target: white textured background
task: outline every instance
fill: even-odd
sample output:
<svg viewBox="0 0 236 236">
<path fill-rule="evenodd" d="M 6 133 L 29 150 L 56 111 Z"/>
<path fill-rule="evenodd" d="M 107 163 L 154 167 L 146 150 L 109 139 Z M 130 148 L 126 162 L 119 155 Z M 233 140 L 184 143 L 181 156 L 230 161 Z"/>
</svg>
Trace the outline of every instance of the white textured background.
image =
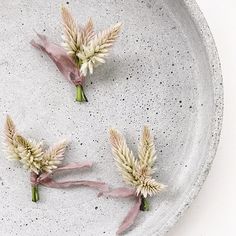
<svg viewBox="0 0 236 236">
<path fill-rule="evenodd" d="M 224 80 L 225 102 L 223 129 L 220 143 L 216 157 L 209 175 L 204 185 L 202 190 L 193 204 L 183 217 L 171 231 L 168 236 L 236 236 L 236 145 L 236 0 L 197 0 L 197 1 L 207 20 L 216 42 L 218 48 L 221 61 Z"/>
</svg>

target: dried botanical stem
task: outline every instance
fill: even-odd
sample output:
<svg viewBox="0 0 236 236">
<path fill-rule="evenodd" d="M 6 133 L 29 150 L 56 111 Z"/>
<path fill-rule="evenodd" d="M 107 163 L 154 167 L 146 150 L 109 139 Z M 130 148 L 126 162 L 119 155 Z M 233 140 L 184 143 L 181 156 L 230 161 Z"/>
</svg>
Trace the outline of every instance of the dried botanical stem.
<svg viewBox="0 0 236 236">
<path fill-rule="evenodd" d="M 117 131 L 113 129 L 110 132 L 110 139 L 112 146 L 113 153 L 118 167 L 122 175 L 124 180 L 129 184 L 136 188 L 137 195 L 141 195 L 145 199 L 149 195 L 151 196 L 156 194 L 165 188 L 165 185 L 159 183 L 151 176 L 153 172 L 153 165 L 156 158 L 155 155 L 155 150 L 152 137 L 151 139 L 150 132 L 147 127 L 144 127 L 142 138 L 140 142 L 139 149 L 139 160 L 137 161 L 133 155 L 132 151 L 130 151 L 123 136 Z M 147 201 L 143 202 L 147 205 Z"/>
<path fill-rule="evenodd" d="M 34 47 L 43 51 L 51 58 L 65 78 L 72 82 L 76 87 L 76 101 L 83 102 L 88 102 L 83 89 L 83 84 L 85 77 L 88 73 L 93 74 L 94 68 L 100 64 L 105 63 L 105 58 L 108 54 L 109 50 L 113 45 L 121 29 L 121 23 L 118 23 L 111 27 L 97 34 L 94 31 L 94 25 L 91 17 L 84 26 L 78 25 L 67 7 L 62 6 L 61 11 L 61 16 L 63 24 L 63 43 L 61 44 L 63 48 L 55 44 L 49 42 L 45 36 L 38 34 L 39 38 L 39 44 L 32 39 L 31 43 Z"/>
<path fill-rule="evenodd" d="M 67 144 L 66 140 L 64 140 L 50 148 L 45 151 L 42 150 L 42 145 L 32 140 L 30 140 L 17 133 L 13 122 L 8 115 L 6 122 L 5 128 L 6 142 L 8 149 L 14 147 L 14 152 L 12 152 L 12 156 L 19 156 L 18 160 L 23 164 L 25 168 L 30 170 L 30 177 L 32 196 L 32 201 L 36 203 L 39 199 L 39 195 L 38 186 L 41 185 L 52 188 L 67 188 L 77 186 L 86 186 L 97 189 L 102 192 L 106 192 L 109 190 L 107 184 L 103 182 L 99 181 L 80 180 L 76 181 L 62 181 L 58 182 L 52 178 L 53 173 L 67 170 L 71 170 L 84 168 L 93 166 L 91 162 L 79 163 L 72 163 L 59 167 L 62 163 Z"/>
</svg>

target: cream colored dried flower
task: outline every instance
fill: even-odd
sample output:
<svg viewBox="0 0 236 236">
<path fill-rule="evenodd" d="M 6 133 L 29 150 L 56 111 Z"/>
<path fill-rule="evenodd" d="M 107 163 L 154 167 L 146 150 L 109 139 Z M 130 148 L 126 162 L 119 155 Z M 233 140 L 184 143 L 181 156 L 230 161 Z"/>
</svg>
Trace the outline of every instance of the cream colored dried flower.
<svg viewBox="0 0 236 236">
<path fill-rule="evenodd" d="M 110 130 L 110 140 L 112 145 L 112 149 L 118 168 L 122 175 L 125 182 L 136 188 L 137 195 L 141 194 L 145 199 L 149 195 L 151 196 L 156 194 L 165 188 L 165 185 L 157 182 L 152 176 L 154 171 L 153 166 L 156 158 L 154 144 L 148 127 L 144 127 L 141 140 L 140 139 L 139 152 L 139 157 L 137 160 L 134 156 L 132 152 L 128 147 L 124 138 L 119 132 L 113 129 Z"/>
<path fill-rule="evenodd" d="M 81 41 L 82 45 L 86 45 L 85 46 L 89 44 L 89 43 L 93 38 L 95 34 L 94 31 L 94 26 L 93 22 L 91 18 L 89 18 L 89 19 L 85 26 L 81 32 Z"/>
<path fill-rule="evenodd" d="M 66 50 L 68 54 L 72 56 L 73 57 L 75 57 L 78 50 L 80 50 L 81 42 L 81 34 L 74 19 L 66 7 L 63 6 L 62 9 L 61 13 L 63 21 L 64 31 L 63 38 L 64 42 L 62 45 Z"/>
<path fill-rule="evenodd" d="M 91 75 L 92 74 L 95 67 L 102 63 L 106 63 L 104 58 L 108 55 L 109 49 L 113 44 L 117 38 L 121 28 L 122 23 L 119 23 L 115 25 L 104 31 L 99 33 L 95 36 L 93 40 L 91 40 L 87 46 L 83 44 L 82 50 L 77 53 L 77 57 L 82 61 L 81 72 L 86 76 L 88 69 Z"/>
<path fill-rule="evenodd" d="M 18 146 L 16 142 L 15 141 L 14 137 L 16 134 L 16 129 L 14 124 L 10 116 L 7 116 L 7 117 L 4 129 L 5 135 L 5 140 L 4 145 L 6 146 L 8 154 L 8 159 L 13 160 L 20 160 L 20 157 L 17 148 Z"/>
<path fill-rule="evenodd" d="M 140 142 L 138 151 L 139 157 L 139 162 L 140 168 L 144 171 L 146 171 L 146 175 L 149 176 L 154 173 L 155 169 L 153 167 L 154 164 L 156 159 L 156 152 L 152 137 L 150 132 L 147 126 L 144 126 L 142 136 Z"/>
<path fill-rule="evenodd" d="M 14 138 L 16 143 L 17 143 L 18 147 L 17 146 L 17 151 L 20 157 L 20 161 L 25 169 L 30 170 L 36 173 L 38 175 L 41 170 L 41 162 L 43 157 L 43 153 L 41 145 L 41 143 L 37 143 L 33 140 L 31 140 L 27 139 L 20 135 L 16 135 Z"/>
<path fill-rule="evenodd" d="M 90 19 L 84 27 L 78 26 L 76 22 L 69 11 L 66 7 L 62 7 L 62 16 L 64 29 L 64 33 L 63 38 L 64 42 L 62 45 L 70 56 L 72 57 L 79 66 L 81 72 L 85 77 L 88 71 L 93 75 L 94 68 L 100 64 L 105 62 L 104 58 L 108 55 L 108 51 L 112 46 L 117 38 L 121 28 L 121 23 L 116 24 L 113 26 L 95 35 L 94 30 L 92 19 Z"/>
<path fill-rule="evenodd" d="M 62 142 L 58 144 L 44 152 L 42 146 L 42 144 L 37 142 L 33 140 L 28 139 L 16 132 L 15 126 L 11 118 L 7 116 L 5 127 L 5 144 L 9 154 L 9 159 L 17 160 L 21 162 L 25 168 L 37 174 L 44 172 L 50 172 L 58 167 L 63 159 L 64 154 L 67 143 L 66 141 L 62 141 Z"/>
<path fill-rule="evenodd" d="M 62 162 L 63 158 L 64 160 L 64 155 L 66 148 L 67 144 L 68 144 L 66 140 L 63 140 L 63 141 L 55 145 L 51 148 L 48 149 L 43 155 L 43 157 L 41 163 L 41 170 L 45 171 L 46 172 L 52 172 L 52 170 L 56 169 Z"/>
</svg>

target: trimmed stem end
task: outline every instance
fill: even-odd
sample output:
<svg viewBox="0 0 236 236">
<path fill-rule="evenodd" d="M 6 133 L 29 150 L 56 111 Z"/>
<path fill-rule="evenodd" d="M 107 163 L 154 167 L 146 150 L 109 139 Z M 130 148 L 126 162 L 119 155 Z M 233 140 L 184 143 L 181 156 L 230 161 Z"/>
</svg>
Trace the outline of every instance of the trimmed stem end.
<svg viewBox="0 0 236 236">
<path fill-rule="evenodd" d="M 87 98 L 84 92 L 83 87 L 82 85 L 77 85 L 76 88 L 76 101 L 81 102 L 88 102 Z"/>
<path fill-rule="evenodd" d="M 143 211 L 149 211 L 150 210 L 150 206 L 148 201 L 146 197 L 145 199 L 142 195 L 141 198 L 141 203 L 140 210 Z"/>
<path fill-rule="evenodd" d="M 31 190 L 32 188 L 32 200 L 33 202 L 37 202 L 39 199 L 38 185 L 32 185 Z"/>
</svg>

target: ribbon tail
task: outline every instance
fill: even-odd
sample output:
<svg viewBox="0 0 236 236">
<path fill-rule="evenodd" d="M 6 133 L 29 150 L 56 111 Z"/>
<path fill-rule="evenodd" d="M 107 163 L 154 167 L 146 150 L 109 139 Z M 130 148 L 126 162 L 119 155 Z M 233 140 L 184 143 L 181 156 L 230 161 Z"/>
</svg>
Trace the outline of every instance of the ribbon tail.
<svg viewBox="0 0 236 236">
<path fill-rule="evenodd" d="M 131 208 L 127 215 L 120 226 L 117 232 L 117 235 L 120 235 L 121 234 L 134 224 L 135 221 L 137 217 L 139 212 L 140 212 L 141 198 L 141 196 L 137 196 L 139 197 L 136 197 L 136 201 L 135 205 Z"/>
<path fill-rule="evenodd" d="M 48 178 L 53 174 L 57 172 L 68 170 L 73 170 L 87 168 L 91 168 L 93 164 L 93 163 L 88 161 L 86 162 L 81 163 L 75 162 L 65 165 L 61 166 L 58 168 L 49 173 L 45 173 L 41 174 L 39 179 L 41 180 L 39 181 L 42 181 Z"/>
<path fill-rule="evenodd" d="M 55 172 L 66 170 L 80 169 L 85 168 L 91 168 L 93 164 L 92 162 L 88 161 L 86 162 L 81 163 L 75 162 L 71 163 L 60 167 L 56 169 L 55 169 L 54 173 Z"/>
<path fill-rule="evenodd" d="M 58 64 L 56 63 L 60 62 L 60 58 L 63 57 L 68 57 L 69 61 L 70 59 L 67 55 L 65 50 L 61 47 L 60 46 L 49 41 L 45 35 L 37 34 L 38 38 L 38 42 L 34 41 L 36 40 L 31 40 L 30 44 L 34 47 L 40 50 L 41 50 L 49 56 L 58 67 Z M 59 67 L 58 69 L 60 69 Z"/>
<path fill-rule="evenodd" d="M 49 41 L 45 35 L 37 34 L 37 35 L 39 39 L 37 43 L 35 40 L 31 40 L 30 44 L 34 47 L 45 52 L 56 65 L 59 70 L 68 81 L 72 82 L 76 86 L 82 83 L 83 79 L 84 79 L 75 63 L 73 61 L 67 54 L 65 50 L 61 47 L 60 46 Z"/>
<path fill-rule="evenodd" d="M 108 190 L 108 186 L 105 182 L 95 181 L 89 181 L 85 180 L 77 181 L 69 181 L 59 182 L 52 180 L 54 179 L 48 178 L 41 182 L 41 183 L 43 186 L 53 188 L 66 188 L 82 186 L 86 186 L 92 188 L 97 189 L 100 191 L 106 191 Z"/>
<path fill-rule="evenodd" d="M 117 188 L 110 191 L 104 192 L 100 192 L 98 195 L 98 197 L 102 196 L 102 195 L 106 197 L 123 198 L 131 197 L 136 196 L 136 191 L 133 189 L 131 189 L 123 187 L 124 188 Z"/>
</svg>

